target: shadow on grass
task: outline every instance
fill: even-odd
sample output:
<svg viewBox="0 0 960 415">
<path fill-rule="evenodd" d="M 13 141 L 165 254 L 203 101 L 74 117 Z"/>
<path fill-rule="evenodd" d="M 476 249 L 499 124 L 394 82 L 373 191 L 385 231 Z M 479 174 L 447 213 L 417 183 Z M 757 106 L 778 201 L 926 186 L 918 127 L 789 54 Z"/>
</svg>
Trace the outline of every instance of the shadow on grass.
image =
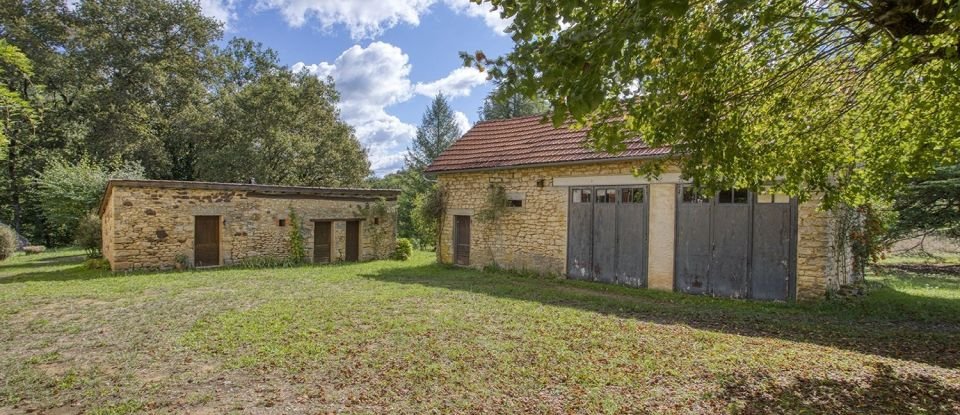
<svg viewBox="0 0 960 415">
<path fill-rule="evenodd" d="M 960 390 L 944 385 L 937 379 L 921 374 L 906 374 L 901 377 L 889 366 L 881 364 L 874 367 L 875 373 L 873 377 L 862 382 L 843 381 L 826 378 L 798 378 L 785 385 L 776 382 L 776 376 L 768 373 L 736 373 L 722 390 L 720 398 L 733 404 L 736 413 L 750 414 L 798 413 L 843 414 L 875 413 L 880 414 L 955 414 L 960 406 Z"/>
<path fill-rule="evenodd" d="M 434 265 L 416 267 L 396 267 L 361 276 L 391 283 L 414 284 L 566 307 L 663 324 L 681 324 L 695 328 L 738 335 L 767 337 L 832 347 L 868 354 L 915 361 L 948 368 L 960 367 L 960 305 L 956 300 L 913 296 L 888 288 L 881 288 L 862 299 L 845 302 L 826 302 L 806 304 L 792 304 L 723 299 L 631 288 L 588 282 L 539 277 L 528 277 Z"/>
</svg>

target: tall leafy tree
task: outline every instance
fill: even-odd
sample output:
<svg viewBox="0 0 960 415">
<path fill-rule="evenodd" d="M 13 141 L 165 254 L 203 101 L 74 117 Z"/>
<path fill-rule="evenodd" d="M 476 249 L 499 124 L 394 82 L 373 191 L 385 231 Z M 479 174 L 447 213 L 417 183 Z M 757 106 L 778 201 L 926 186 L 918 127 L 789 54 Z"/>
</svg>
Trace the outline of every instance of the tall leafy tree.
<svg viewBox="0 0 960 415">
<path fill-rule="evenodd" d="M 505 119 L 546 113 L 550 105 L 544 100 L 538 98 L 534 99 L 529 98 L 519 93 L 507 94 L 504 89 L 496 88 L 489 93 L 485 98 L 479 112 L 479 116 L 480 120 Z"/>
<path fill-rule="evenodd" d="M 960 113 L 960 43 L 960 2 L 931 0 L 903 1 L 824 1 L 787 0 L 698 2 L 675 0 L 609 2 L 605 0 L 491 0 L 505 18 L 512 18 L 513 50 L 505 56 L 490 59 L 481 52 L 462 55 L 466 63 L 484 67 L 512 93 L 548 98 L 556 125 L 570 120 L 591 128 L 589 143 L 599 150 L 622 150 L 624 140 L 640 136 L 652 146 L 673 146 L 672 158 L 647 165 L 653 172 L 674 161 L 703 186 L 713 189 L 735 185 L 754 187 L 773 181 L 782 189 L 801 196 L 823 191 L 829 202 L 841 200 L 857 203 L 873 198 L 888 197 L 910 179 L 930 173 L 935 166 L 956 163 L 960 149 L 960 125 L 954 121 Z"/>
<path fill-rule="evenodd" d="M 180 135 L 168 134 L 183 111 L 188 111 L 204 97 L 211 61 L 208 57 L 214 50 L 212 42 L 222 36 L 219 23 L 203 15 L 198 4 L 189 0 L 156 1 L 148 0 L 86 0 L 79 3 L 75 15 L 75 33 L 67 43 L 67 56 L 75 71 L 86 75 L 83 94 L 79 98 L 78 115 L 83 118 L 88 129 L 85 150 L 105 161 L 118 157 L 139 161 L 152 177 L 172 177 L 169 143 Z"/>
<path fill-rule="evenodd" d="M 11 193 L 11 200 L 14 212 L 13 225 L 18 234 L 22 230 L 21 223 L 22 211 L 20 203 L 20 183 L 17 166 L 20 148 L 28 138 L 34 136 L 37 122 L 39 117 L 31 98 L 32 92 L 36 87 L 31 81 L 33 74 L 33 64 L 21 50 L 0 38 L 0 86 L 0 149 L 4 150 L 2 156 L 7 168 L 6 172 L 10 179 L 8 188 Z"/>
<path fill-rule="evenodd" d="M 1 132 L 9 141 L 0 160 L 3 169 L 0 181 L 0 220 L 13 224 L 30 239 L 49 244 L 66 242 L 62 217 L 50 208 L 49 188 L 35 185 L 61 168 L 55 161 L 85 159 L 94 167 L 129 161 L 143 166 L 145 177 L 162 179 L 246 181 L 252 178 L 263 183 L 345 186 L 359 186 L 370 173 L 366 153 L 336 109 L 339 96 L 332 83 L 278 65 L 276 53 L 248 40 L 234 39 L 222 48 L 215 45 L 222 37 L 219 23 L 203 15 L 198 4 L 191 0 L 83 0 L 69 4 L 64 0 L 0 0 L 1 63 L 4 109 L 9 111 Z M 21 104 L 27 104 L 44 117 L 31 117 Z M 25 64 L 32 60 L 32 73 Z"/>
<path fill-rule="evenodd" d="M 893 209 L 897 214 L 897 219 L 890 231 L 889 238 L 895 240 L 934 234 L 942 235 L 960 241 L 960 164 L 937 168 L 933 175 L 915 181 L 906 186 L 904 190 L 897 195 L 894 201 Z"/>
<path fill-rule="evenodd" d="M 333 84 L 304 72 L 294 73 L 278 64 L 275 52 L 249 41 L 233 40 L 223 52 L 230 64 L 214 104 L 216 137 L 205 141 L 196 166 L 198 178 L 217 181 L 246 181 L 253 179 L 261 183 L 324 186 L 359 186 L 370 173 L 366 152 L 355 136 L 352 128 L 341 119 L 337 106 L 339 95 Z"/>
<path fill-rule="evenodd" d="M 418 230 L 414 225 L 412 214 L 417 196 L 426 192 L 430 189 L 431 183 L 423 175 L 424 169 L 455 141 L 461 137 L 463 133 L 457 125 L 453 110 L 445 96 L 441 93 L 436 96 L 427 109 L 423 116 L 414 140 L 405 157 L 405 167 L 402 173 L 402 192 L 398 201 L 398 222 L 400 236 L 410 237 L 422 242 L 431 242 L 436 238 Z"/>
</svg>

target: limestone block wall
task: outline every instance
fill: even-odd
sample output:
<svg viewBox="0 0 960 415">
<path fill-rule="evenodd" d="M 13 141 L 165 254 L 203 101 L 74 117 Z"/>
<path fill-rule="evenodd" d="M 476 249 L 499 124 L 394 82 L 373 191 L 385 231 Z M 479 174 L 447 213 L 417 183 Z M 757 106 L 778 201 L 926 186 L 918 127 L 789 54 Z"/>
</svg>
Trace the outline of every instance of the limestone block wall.
<svg viewBox="0 0 960 415">
<path fill-rule="evenodd" d="M 818 198 L 799 204 L 798 213 L 797 271 L 797 299 L 812 299 L 821 298 L 829 291 L 852 281 L 853 273 L 852 255 L 849 251 L 849 243 L 838 239 L 849 237 L 838 232 L 838 220 L 840 213 L 836 211 L 824 210 L 820 208 L 822 200 Z"/>
<path fill-rule="evenodd" d="M 114 209 L 112 198 L 108 198 L 105 202 L 105 208 L 101 220 L 101 239 L 102 243 L 101 250 L 104 257 L 108 259 L 114 257 L 114 240 L 113 236 L 115 232 Z"/>
<path fill-rule="evenodd" d="M 220 234 L 221 264 L 233 264 L 246 258 L 257 257 L 286 258 L 289 254 L 290 231 L 289 214 L 291 209 L 301 218 L 307 258 L 313 260 L 314 220 L 333 220 L 334 244 L 332 251 L 333 260 L 342 259 L 345 252 L 345 220 L 362 219 L 358 209 L 370 202 L 341 200 L 280 198 L 265 196 L 251 196 L 245 191 L 233 191 L 116 186 L 111 193 L 102 216 L 104 254 L 114 270 L 175 267 L 178 254 L 184 254 L 192 265 L 194 257 L 194 216 L 220 216 Z M 394 248 L 396 223 L 394 213 L 379 219 L 379 225 L 360 223 L 360 260 L 388 257 Z M 375 247 L 370 236 L 376 230 L 385 235 L 380 246 Z M 392 213 L 395 209 L 395 202 L 387 202 Z M 286 220 L 286 226 L 279 226 L 280 219 Z"/>
<path fill-rule="evenodd" d="M 495 264 L 506 268 L 556 274 L 565 274 L 567 241 L 568 186 L 554 186 L 553 179 L 557 177 L 630 175 L 640 161 L 619 161 L 614 162 L 442 174 L 438 176 L 438 182 L 449 191 L 447 215 L 442 226 L 438 260 L 444 263 L 453 263 L 452 232 L 454 215 L 474 215 L 484 208 L 490 184 L 495 183 L 504 187 L 507 193 L 523 196 L 523 207 L 507 208 L 506 214 L 495 224 L 485 224 L 473 218 L 471 228 L 471 246 L 470 259 L 472 267 L 480 267 Z M 670 251 L 648 256 L 650 263 L 668 271 L 658 274 L 657 287 L 671 289 L 673 282 L 672 261 L 672 240 L 657 245 L 671 245 Z M 651 222 L 651 243 L 655 243 L 656 236 L 666 231 L 673 238 L 672 215 L 668 224 Z M 675 197 L 672 184 L 664 184 L 658 193 L 667 192 L 672 201 Z"/>
</svg>

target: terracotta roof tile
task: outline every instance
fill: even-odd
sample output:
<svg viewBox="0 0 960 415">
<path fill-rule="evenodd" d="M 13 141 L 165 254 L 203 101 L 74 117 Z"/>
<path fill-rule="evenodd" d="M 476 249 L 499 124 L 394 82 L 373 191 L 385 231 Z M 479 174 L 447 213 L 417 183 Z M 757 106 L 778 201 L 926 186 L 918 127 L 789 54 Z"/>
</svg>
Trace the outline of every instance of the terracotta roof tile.
<svg viewBox="0 0 960 415">
<path fill-rule="evenodd" d="M 616 154 L 595 151 L 584 146 L 587 130 L 572 130 L 565 127 L 556 128 L 548 121 L 543 121 L 543 115 L 536 115 L 509 119 L 484 121 L 477 124 L 439 156 L 425 171 L 433 173 L 466 170 L 514 167 L 530 165 L 616 159 L 628 159 L 663 155 L 669 153 L 669 148 L 650 148 L 638 138 L 626 141 L 626 151 Z"/>
</svg>

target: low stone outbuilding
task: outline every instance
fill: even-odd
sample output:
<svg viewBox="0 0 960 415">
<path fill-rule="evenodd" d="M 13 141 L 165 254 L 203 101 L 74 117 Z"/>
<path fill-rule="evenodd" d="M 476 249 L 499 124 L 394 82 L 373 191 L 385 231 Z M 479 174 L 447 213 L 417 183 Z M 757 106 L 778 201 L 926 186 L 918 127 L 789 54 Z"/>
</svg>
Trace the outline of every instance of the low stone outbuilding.
<svg viewBox="0 0 960 415">
<path fill-rule="evenodd" d="M 730 297 L 785 300 L 823 297 L 828 289 L 851 281 L 851 263 L 846 242 L 839 240 L 838 214 L 819 210 L 817 200 L 800 203 L 786 195 L 731 189 L 710 195 L 699 195 L 678 169 L 669 169 L 653 181 L 633 173 L 637 167 L 651 159 L 668 155 L 669 149 L 648 147 L 640 140 L 626 141 L 626 150 L 618 154 L 594 152 L 585 147 L 586 130 L 558 129 L 536 116 L 480 122 L 437 158 L 427 170 L 448 193 L 447 212 L 442 225 L 438 261 L 476 267 L 494 265 L 514 269 L 564 275 L 574 278 L 674 291 Z M 497 189 L 502 198 L 492 197 L 506 205 L 498 219 L 482 221 L 482 211 L 490 212 L 490 192 Z"/>
<path fill-rule="evenodd" d="M 114 180 L 109 182 L 99 210 L 102 221 L 103 254 L 114 270 L 173 268 L 179 263 L 188 266 L 219 266 L 260 258 L 285 259 L 291 254 L 291 211 L 299 218 L 307 259 L 314 262 L 361 261 L 387 257 L 394 249 L 396 227 L 394 210 L 399 190 L 349 189 L 152 180 Z M 380 203 L 385 205 L 379 217 L 371 214 Z"/>
</svg>

